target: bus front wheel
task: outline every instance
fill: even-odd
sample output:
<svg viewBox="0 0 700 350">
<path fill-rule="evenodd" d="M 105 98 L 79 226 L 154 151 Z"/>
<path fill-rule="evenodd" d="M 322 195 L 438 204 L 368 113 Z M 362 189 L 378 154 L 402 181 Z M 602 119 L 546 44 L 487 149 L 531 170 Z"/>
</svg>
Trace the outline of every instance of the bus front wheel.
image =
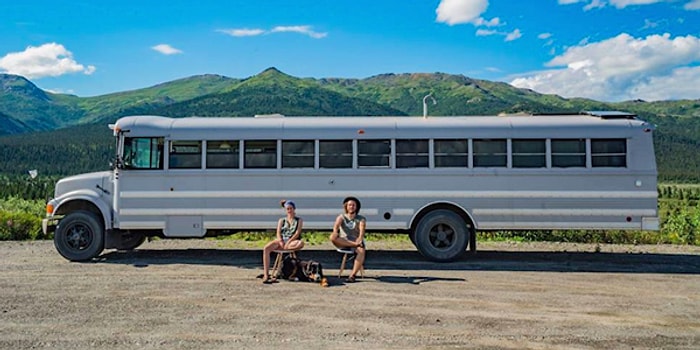
<svg viewBox="0 0 700 350">
<path fill-rule="evenodd" d="M 74 261 L 82 261 L 89 260 L 99 255 L 104 248 L 104 230 L 98 218 L 92 213 L 85 211 L 78 211 L 66 215 L 59 223 L 54 234 L 54 244 L 60 255 L 69 260 Z"/>
<path fill-rule="evenodd" d="M 470 239 L 470 233 L 464 220 L 457 214 L 449 210 L 442 210 L 432 211 L 422 218 L 413 233 L 416 247 L 421 254 L 430 260 L 442 262 L 455 260 L 464 254 Z"/>
</svg>

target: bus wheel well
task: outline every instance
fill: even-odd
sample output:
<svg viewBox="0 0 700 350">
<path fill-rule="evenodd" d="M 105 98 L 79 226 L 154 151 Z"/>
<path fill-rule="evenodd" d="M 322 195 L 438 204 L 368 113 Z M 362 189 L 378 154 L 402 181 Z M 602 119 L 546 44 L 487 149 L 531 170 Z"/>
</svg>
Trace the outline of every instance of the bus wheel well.
<svg viewBox="0 0 700 350">
<path fill-rule="evenodd" d="M 55 214 L 58 215 L 66 215 L 73 212 L 80 211 L 86 211 L 92 213 L 99 221 L 103 228 L 104 224 L 103 216 L 101 212 L 97 206 L 93 203 L 89 201 L 85 200 L 72 200 L 72 201 L 65 203 L 59 207 Z"/>
<path fill-rule="evenodd" d="M 422 209 L 414 218 L 411 227 L 411 231 L 415 231 L 419 223 L 424 216 L 436 210 L 449 210 L 455 213 L 460 216 L 469 227 L 473 230 L 474 226 L 474 223 L 472 219 L 464 210 L 453 204 L 447 203 L 436 203 L 428 206 Z"/>
</svg>

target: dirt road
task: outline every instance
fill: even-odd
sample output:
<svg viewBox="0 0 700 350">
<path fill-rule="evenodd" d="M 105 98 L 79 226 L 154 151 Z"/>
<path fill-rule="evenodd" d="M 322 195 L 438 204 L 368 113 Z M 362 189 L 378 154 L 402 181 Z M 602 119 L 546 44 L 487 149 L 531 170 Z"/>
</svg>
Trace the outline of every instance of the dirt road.
<svg viewBox="0 0 700 350">
<path fill-rule="evenodd" d="M 443 264 L 426 262 L 410 245 L 371 242 L 365 279 L 349 285 L 334 277 L 328 289 L 312 283 L 288 282 L 264 285 L 254 277 L 260 273 L 260 251 L 232 241 L 188 240 L 148 242 L 134 252 L 106 251 L 100 259 L 90 263 L 70 263 L 59 256 L 51 242 L 0 242 L 0 349 L 259 349 L 268 348 L 301 349 L 334 348 L 344 349 L 407 348 L 571 349 L 646 348 L 700 349 L 700 247 L 657 246 L 599 246 L 590 245 L 481 243 L 479 252 L 457 262 Z M 327 275 L 336 274 L 341 256 L 327 246 L 318 246 L 302 252 L 302 257 L 322 261 Z"/>
</svg>

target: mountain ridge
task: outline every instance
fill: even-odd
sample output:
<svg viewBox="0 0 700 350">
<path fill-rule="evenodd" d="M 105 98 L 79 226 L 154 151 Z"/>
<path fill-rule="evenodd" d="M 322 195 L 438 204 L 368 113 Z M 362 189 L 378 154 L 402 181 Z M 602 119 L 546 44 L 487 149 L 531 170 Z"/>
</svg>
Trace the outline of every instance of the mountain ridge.
<svg viewBox="0 0 700 350">
<path fill-rule="evenodd" d="M 638 100 L 610 103 L 581 98 L 566 98 L 551 94 L 541 94 L 531 90 L 516 88 L 506 83 L 471 78 L 466 76 L 443 73 L 384 73 L 361 79 L 339 78 L 298 78 L 287 74 L 271 66 L 256 75 L 241 79 L 214 74 L 197 75 L 174 80 L 144 88 L 89 97 L 53 93 L 42 90 L 25 77 L 0 73 L 0 112 L 5 115 L 0 121 L 0 135 L 51 130 L 114 119 L 124 115 L 136 113 L 167 113 L 177 116 L 197 115 L 230 116 L 284 112 L 279 110 L 260 110 L 265 107 L 288 109 L 286 115 L 322 115 L 372 114 L 422 115 L 422 97 L 431 92 L 438 103 L 430 108 L 432 115 L 484 115 L 504 113 L 567 113 L 585 110 L 603 110 L 620 109 L 646 116 L 700 116 L 700 100 L 657 101 L 649 102 Z M 203 106 L 209 111 L 202 115 L 194 110 Z M 285 97 L 272 95 L 284 91 Z M 224 102 L 228 98 L 235 98 L 235 102 Z M 293 96 L 295 90 L 300 92 L 299 96 Z M 252 107 L 253 103 L 264 104 Z"/>
</svg>

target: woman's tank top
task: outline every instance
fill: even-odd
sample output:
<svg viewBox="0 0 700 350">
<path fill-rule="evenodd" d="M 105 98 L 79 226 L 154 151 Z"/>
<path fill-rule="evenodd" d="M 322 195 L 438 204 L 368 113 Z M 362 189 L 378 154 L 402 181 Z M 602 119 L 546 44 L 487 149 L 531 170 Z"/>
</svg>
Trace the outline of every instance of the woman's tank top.
<svg viewBox="0 0 700 350">
<path fill-rule="evenodd" d="M 298 217 L 294 217 L 293 221 L 290 223 L 285 217 L 281 219 L 283 222 L 281 229 L 281 234 L 283 241 L 287 241 L 296 233 L 298 225 Z"/>
<path fill-rule="evenodd" d="M 361 221 L 365 221 L 364 217 L 360 215 L 356 215 L 353 219 L 348 218 L 344 213 L 342 216 L 342 221 L 340 225 L 340 236 L 346 238 L 347 240 L 354 241 L 359 237 L 359 229 Z"/>
</svg>

